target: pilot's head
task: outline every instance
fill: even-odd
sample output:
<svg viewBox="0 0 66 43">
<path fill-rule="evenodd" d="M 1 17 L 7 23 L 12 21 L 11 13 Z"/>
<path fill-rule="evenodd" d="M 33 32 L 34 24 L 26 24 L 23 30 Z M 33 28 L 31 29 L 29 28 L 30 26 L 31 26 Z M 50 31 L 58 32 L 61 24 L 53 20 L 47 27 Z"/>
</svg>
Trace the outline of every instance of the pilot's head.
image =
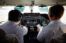
<svg viewBox="0 0 66 43">
<path fill-rule="evenodd" d="M 61 5 L 54 5 L 56 6 L 52 6 L 49 10 L 49 19 L 52 20 L 59 20 L 63 15 L 64 11 L 64 7 Z"/>
<path fill-rule="evenodd" d="M 22 17 L 22 15 L 20 11 L 16 10 L 12 10 L 9 12 L 8 19 L 9 21 L 16 22 L 18 24 L 19 24 Z"/>
</svg>

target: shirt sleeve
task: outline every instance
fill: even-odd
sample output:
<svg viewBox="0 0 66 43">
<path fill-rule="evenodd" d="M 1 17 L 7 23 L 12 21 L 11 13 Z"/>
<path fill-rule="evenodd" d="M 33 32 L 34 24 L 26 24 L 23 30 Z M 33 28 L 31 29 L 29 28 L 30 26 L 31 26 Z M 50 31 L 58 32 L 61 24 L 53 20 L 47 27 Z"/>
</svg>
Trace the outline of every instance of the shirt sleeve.
<svg viewBox="0 0 66 43">
<path fill-rule="evenodd" d="M 47 36 L 48 30 L 45 28 L 43 28 L 42 31 L 39 32 L 37 38 L 40 42 L 43 42 L 44 41 L 46 36 Z"/>
<path fill-rule="evenodd" d="M 64 33 L 66 33 L 66 24 L 62 24 L 61 27 Z"/>
<path fill-rule="evenodd" d="M 23 35 L 25 35 L 29 32 L 28 31 L 27 27 L 23 26 Z"/>
<path fill-rule="evenodd" d="M 18 29 L 16 34 L 19 41 L 19 43 L 23 43 L 23 29 L 19 28 Z"/>
<path fill-rule="evenodd" d="M 22 27 L 18 27 L 17 34 L 17 38 L 18 36 L 19 43 L 23 43 L 24 42 L 23 38 L 25 34 L 26 35 L 28 31 L 27 29 Z"/>
</svg>

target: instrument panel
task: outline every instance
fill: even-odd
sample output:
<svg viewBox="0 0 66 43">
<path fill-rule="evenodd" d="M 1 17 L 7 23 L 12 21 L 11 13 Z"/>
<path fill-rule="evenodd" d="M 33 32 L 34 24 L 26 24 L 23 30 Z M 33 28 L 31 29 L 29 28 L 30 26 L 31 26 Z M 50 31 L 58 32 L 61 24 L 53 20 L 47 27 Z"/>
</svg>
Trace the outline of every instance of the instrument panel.
<svg viewBox="0 0 66 43">
<path fill-rule="evenodd" d="M 42 25 L 46 24 L 44 25 L 48 25 L 49 21 L 48 15 L 46 14 L 33 13 L 28 13 L 21 15 L 23 16 L 21 21 L 21 25 L 26 24 L 26 25 L 31 27 L 32 26 L 36 26 L 38 24 L 42 24 Z M 44 24 L 43 24 L 43 23 L 44 23 Z"/>
</svg>

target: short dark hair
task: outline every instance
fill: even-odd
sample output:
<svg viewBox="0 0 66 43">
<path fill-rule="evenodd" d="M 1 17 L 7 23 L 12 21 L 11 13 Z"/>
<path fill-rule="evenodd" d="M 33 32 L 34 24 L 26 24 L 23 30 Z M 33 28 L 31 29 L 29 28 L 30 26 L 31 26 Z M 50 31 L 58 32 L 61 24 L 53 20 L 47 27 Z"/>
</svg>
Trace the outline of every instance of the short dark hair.
<svg viewBox="0 0 66 43">
<path fill-rule="evenodd" d="M 64 11 L 64 7 L 61 5 L 55 5 L 51 7 L 49 11 L 49 16 L 51 17 L 55 16 L 57 18 L 58 16 L 59 20 L 63 15 Z"/>
<path fill-rule="evenodd" d="M 9 12 L 8 19 L 8 20 L 17 22 L 18 21 L 21 19 L 22 15 L 20 11 L 16 10 L 12 10 Z"/>
</svg>

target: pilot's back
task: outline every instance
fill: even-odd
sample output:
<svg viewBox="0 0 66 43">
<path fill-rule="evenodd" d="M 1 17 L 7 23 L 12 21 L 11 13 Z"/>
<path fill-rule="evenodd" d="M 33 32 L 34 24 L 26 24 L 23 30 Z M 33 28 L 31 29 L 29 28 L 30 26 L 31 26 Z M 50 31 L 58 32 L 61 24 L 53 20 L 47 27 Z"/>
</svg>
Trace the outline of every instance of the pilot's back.
<svg viewBox="0 0 66 43">
<path fill-rule="evenodd" d="M 20 26 L 18 26 L 14 23 L 9 21 L 1 25 L 1 28 L 8 34 L 13 34 L 11 33 L 15 34 L 19 27 Z"/>
<path fill-rule="evenodd" d="M 40 31 L 37 37 L 39 41 L 44 41 L 45 39 L 45 43 L 49 43 L 49 42 L 52 38 L 56 38 L 63 34 L 64 32 L 64 28 L 66 31 L 66 25 L 61 22 L 58 20 L 53 20 L 55 21 L 51 21 L 47 26 L 42 29 L 42 31 Z"/>
<path fill-rule="evenodd" d="M 2 28 L 6 33 L 7 34 L 15 34 L 17 36 L 20 43 L 23 43 L 23 35 L 27 33 L 24 33 L 24 30 L 16 24 L 13 22 L 7 21 L 9 22 L 7 22 L 0 26 L 0 28 Z"/>
</svg>

